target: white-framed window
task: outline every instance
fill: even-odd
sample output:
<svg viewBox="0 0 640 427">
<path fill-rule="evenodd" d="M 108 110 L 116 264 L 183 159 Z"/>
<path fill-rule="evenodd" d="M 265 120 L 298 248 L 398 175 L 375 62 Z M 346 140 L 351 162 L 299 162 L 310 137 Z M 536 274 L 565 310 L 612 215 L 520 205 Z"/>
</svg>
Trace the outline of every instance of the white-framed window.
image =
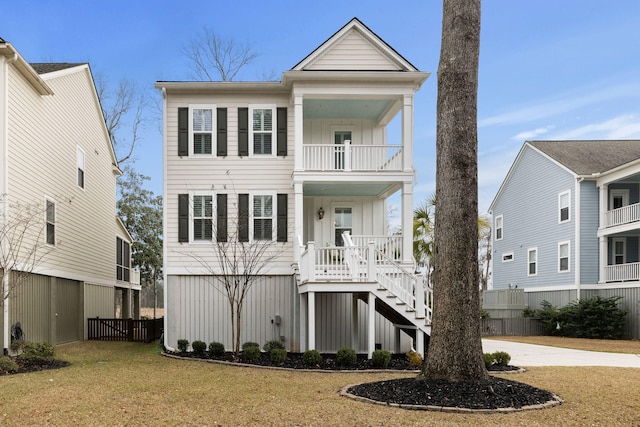
<svg viewBox="0 0 640 427">
<path fill-rule="evenodd" d="M 274 144 L 276 141 L 276 109 L 275 105 L 256 105 L 249 106 L 250 122 L 249 143 L 250 155 L 260 155 L 275 156 Z"/>
<path fill-rule="evenodd" d="M 276 208 L 275 204 L 276 198 L 276 193 L 256 193 L 250 195 L 250 205 L 251 219 L 249 224 L 251 237 L 253 241 L 258 241 L 262 240 L 269 241 L 274 239 L 274 223 L 276 216 Z"/>
<path fill-rule="evenodd" d="M 84 189 L 85 185 L 85 155 L 84 150 L 77 146 L 77 183 L 78 187 Z"/>
<path fill-rule="evenodd" d="M 193 227 L 190 227 L 191 233 L 191 241 L 211 241 L 213 238 L 213 223 L 214 201 L 214 193 L 190 193 L 191 208 L 190 211 L 191 216 L 190 221 Z"/>
<path fill-rule="evenodd" d="M 512 252 L 502 253 L 502 262 L 510 262 L 514 260 L 514 253 Z"/>
<path fill-rule="evenodd" d="M 116 276 L 117 280 L 121 281 L 130 282 L 130 243 L 127 241 L 119 237 L 116 237 Z"/>
<path fill-rule="evenodd" d="M 45 198 L 45 226 L 46 230 L 45 235 L 47 245 L 54 246 L 56 245 L 56 205 L 55 201 L 49 198 Z"/>
<path fill-rule="evenodd" d="M 558 243 L 558 272 L 570 272 L 570 241 L 562 241 Z"/>
<path fill-rule="evenodd" d="M 503 237 L 503 215 L 497 215 L 495 219 L 495 240 L 501 240 Z"/>
<path fill-rule="evenodd" d="M 558 194 L 558 222 L 562 223 L 570 221 L 570 201 L 571 191 L 567 190 Z"/>
<path fill-rule="evenodd" d="M 614 265 L 620 265 L 626 263 L 626 238 L 612 238 L 613 252 L 613 261 L 612 259 Z"/>
<path fill-rule="evenodd" d="M 197 104 L 189 106 L 189 155 L 204 155 L 211 156 L 216 154 L 215 148 L 216 110 L 216 105 L 205 104 L 201 105 Z"/>
<path fill-rule="evenodd" d="M 353 233 L 353 211 L 351 207 L 334 207 L 334 241 L 336 246 L 344 246 L 343 234 L 345 231 L 352 235 Z"/>
<path fill-rule="evenodd" d="M 528 252 L 527 259 L 527 275 L 530 276 L 536 276 L 537 274 L 538 253 L 538 249 L 535 247 L 533 248 L 529 248 L 527 252 Z"/>
</svg>

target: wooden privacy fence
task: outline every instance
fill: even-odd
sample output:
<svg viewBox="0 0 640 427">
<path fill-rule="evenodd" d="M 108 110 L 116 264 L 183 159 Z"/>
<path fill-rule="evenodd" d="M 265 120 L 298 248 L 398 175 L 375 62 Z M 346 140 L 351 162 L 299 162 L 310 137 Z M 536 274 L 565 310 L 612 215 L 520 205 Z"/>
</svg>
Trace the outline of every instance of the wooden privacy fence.
<svg viewBox="0 0 640 427">
<path fill-rule="evenodd" d="M 497 318 L 495 319 L 489 318 L 481 320 L 482 336 L 530 336 L 543 335 L 543 330 L 541 322 L 538 319 L 526 317 L 519 317 L 517 318 Z"/>
<path fill-rule="evenodd" d="M 160 338 L 163 330 L 163 318 L 157 319 L 136 320 L 132 319 L 116 319 L 88 318 L 88 340 L 95 340 L 120 341 L 131 341 L 148 343 Z"/>
</svg>

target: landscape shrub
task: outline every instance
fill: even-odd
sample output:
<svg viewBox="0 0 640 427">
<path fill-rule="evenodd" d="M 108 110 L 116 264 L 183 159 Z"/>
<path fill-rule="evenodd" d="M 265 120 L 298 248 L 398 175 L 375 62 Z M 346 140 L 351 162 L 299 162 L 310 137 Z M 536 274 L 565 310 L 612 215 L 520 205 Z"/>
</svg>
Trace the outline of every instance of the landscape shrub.
<svg viewBox="0 0 640 427">
<path fill-rule="evenodd" d="M 207 348 L 207 344 L 204 342 L 199 340 L 195 340 L 192 344 L 192 349 L 195 355 L 204 355 Z"/>
<path fill-rule="evenodd" d="M 414 351 L 410 351 L 406 353 L 406 356 L 410 366 L 415 368 L 419 368 L 421 367 L 423 362 L 423 358 L 422 355 Z"/>
<path fill-rule="evenodd" d="M 263 349 L 266 353 L 270 353 L 272 349 L 285 349 L 285 347 L 283 343 L 277 340 L 273 340 L 266 342 L 263 347 Z"/>
<path fill-rule="evenodd" d="M 0 373 L 14 373 L 18 371 L 18 366 L 16 362 L 10 357 L 6 356 L 0 356 Z"/>
<path fill-rule="evenodd" d="M 547 301 L 541 303 L 542 308 L 533 310 L 525 309 L 522 316 L 538 318 L 543 326 L 543 334 L 550 335 L 584 338 L 614 339 L 623 337 L 626 324 L 626 311 L 619 308 L 618 303 L 622 297 L 618 296 L 606 298 L 596 297 L 575 301 L 558 310 Z"/>
<path fill-rule="evenodd" d="M 347 347 L 343 347 L 338 350 L 336 354 L 336 360 L 339 366 L 349 366 L 355 364 L 357 360 L 357 356 L 355 350 Z"/>
<path fill-rule="evenodd" d="M 183 353 L 188 351 L 187 350 L 189 345 L 189 341 L 185 339 L 178 339 L 177 344 L 178 351 Z"/>
<path fill-rule="evenodd" d="M 23 360 L 30 361 L 39 361 L 37 360 L 49 361 L 53 360 L 55 355 L 55 347 L 51 344 L 44 342 L 37 342 L 35 343 L 28 343 L 24 346 L 23 351 L 18 357 Z"/>
<path fill-rule="evenodd" d="M 501 351 L 497 351 L 492 354 L 492 356 L 495 364 L 499 366 L 507 366 L 511 360 L 511 356 L 506 352 Z M 485 360 L 485 364 L 486 366 L 486 362 Z"/>
<path fill-rule="evenodd" d="M 493 354 L 489 353 L 484 353 L 483 356 L 485 367 L 486 369 L 490 369 L 493 364 L 495 363 L 495 359 Z"/>
<path fill-rule="evenodd" d="M 269 353 L 270 359 L 273 364 L 280 364 L 284 363 L 287 357 L 287 353 L 286 349 L 282 348 L 272 348 Z"/>
<path fill-rule="evenodd" d="M 322 361 L 323 360 L 321 354 L 316 350 L 308 350 L 303 353 L 303 354 L 302 358 L 305 365 L 310 367 L 319 365 Z"/>
<path fill-rule="evenodd" d="M 243 360 L 248 361 L 254 362 L 259 360 L 261 352 L 260 351 L 260 347 L 258 343 L 252 342 L 247 342 L 242 345 L 242 356 Z"/>
<path fill-rule="evenodd" d="M 389 364 L 391 360 L 391 352 L 387 350 L 375 350 L 372 354 L 372 365 L 377 368 L 386 368 Z"/>
<path fill-rule="evenodd" d="M 489 319 L 491 317 L 489 311 L 485 309 L 481 309 L 480 311 L 480 315 L 481 319 Z"/>
<path fill-rule="evenodd" d="M 26 344 L 25 341 L 21 340 L 12 340 L 9 347 L 12 352 L 15 353 L 21 352 Z"/>
<path fill-rule="evenodd" d="M 208 349 L 208 353 L 210 357 L 218 357 L 224 355 L 225 351 L 224 345 L 222 343 L 218 342 L 211 342 L 209 345 Z"/>
</svg>

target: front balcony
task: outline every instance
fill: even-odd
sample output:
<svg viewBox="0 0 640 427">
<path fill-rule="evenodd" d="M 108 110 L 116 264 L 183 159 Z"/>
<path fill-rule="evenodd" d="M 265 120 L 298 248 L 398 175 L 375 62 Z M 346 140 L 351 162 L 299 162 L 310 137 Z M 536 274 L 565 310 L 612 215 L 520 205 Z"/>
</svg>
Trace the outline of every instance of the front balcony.
<svg viewBox="0 0 640 427">
<path fill-rule="evenodd" d="M 613 227 L 628 224 L 638 222 L 640 221 L 640 204 L 636 203 L 615 209 L 607 211 L 605 214 L 604 225 L 605 228 Z"/>
<path fill-rule="evenodd" d="M 605 273 L 604 282 L 619 282 L 636 281 L 640 281 L 640 262 L 633 262 L 635 263 L 630 263 L 611 265 L 607 265 L 605 268 Z"/>
<path fill-rule="evenodd" d="M 403 170 L 402 157 L 403 147 L 399 145 L 352 145 L 348 141 L 344 144 L 303 144 L 303 170 L 329 172 L 342 171 L 346 172 L 355 171 L 389 171 L 398 172 Z"/>
</svg>

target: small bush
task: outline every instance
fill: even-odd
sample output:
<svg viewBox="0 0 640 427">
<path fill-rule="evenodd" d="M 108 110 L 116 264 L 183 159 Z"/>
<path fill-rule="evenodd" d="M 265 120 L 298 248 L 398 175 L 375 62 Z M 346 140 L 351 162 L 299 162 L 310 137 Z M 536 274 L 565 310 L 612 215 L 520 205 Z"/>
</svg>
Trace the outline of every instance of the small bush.
<svg viewBox="0 0 640 427">
<path fill-rule="evenodd" d="M 287 357 L 287 351 L 283 348 L 272 348 L 270 352 L 269 353 L 270 359 L 273 364 L 280 364 L 284 363 Z"/>
<path fill-rule="evenodd" d="M 249 341 L 242 344 L 242 351 L 244 351 L 249 347 L 258 347 L 259 350 L 260 346 L 258 343 L 254 342 L 251 342 Z"/>
<path fill-rule="evenodd" d="M 419 368 L 421 367 L 423 362 L 423 358 L 422 355 L 414 351 L 410 351 L 406 353 L 406 356 L 410 366 L 415 368 Z"/>
<path fill-rule="evenodd" d="M 18 371 L 18 366 L 16 362 L 11 358 L 7 356 L 0 356 L 0 373 L 14 373 Z"/>
<path fill-rule="evenodd" d="M 185 339 L 178 339 L 177 344 L 178 351 L 183 353 L 188 351 L 187 350 L 189 345 L 189 341 Z"/>
<path fill-rule="evenodd" d="M 271 353 L 271 350 L 276 349 L 285 349 L 285 347 L 283 343 L 277 340 L 272 340 L 264 344 L 263 349 L 266 353 Z"/>
<path fill-rule="evenodd" d="M 51 344 L 44 342 L 38 342 L 36 343 L 29 343 L 25 345 L 22 353 L 18 357 L 23 360 L 32 361 L 42 360 L 46 361 L 50 361 L 54 359 L 55 353 L 55 347 Z"/>
<path fill-rule="evenodd" d="M 208 349 L 208 353 L 210 357 L 218 357 L 224 355 L 225 351 L 224 345 L 222 343 L 218 342 L 211 342 L 209 345 Z"/>
<path fill-rule="evenodd" d="M 480 315 L 481 319 L 489 319 L 491 317 L 489 311 L 485 309 L 481 309 L 480 311 Z"/>
<path fill-rule="evenodd" d="M 391 360 L 391 352 L 386 350 L 375 350 L 372 354 L 372 365 L 377 368 L 386 368 L 389 364 Z"/>
<path fill-rule="evenodd" d="M 349 366 L 355 364 L 357 360 L 357 356 L 355 350 L 347 347 L 343 347 L 338 350 L 336 354 L 336 360 L 339 366 Z"/>
<path fill-rule="evenodd" d="M 489 353 L 484 353 L 483 356 L 483 358 L 486 369 L 490 369 L 493 364 L 495 363 L 495 359 L 493 354 Z"/>
<path fill-rule="evenodd" d="M 303 361 L 305 365 L 310 367 L 319 365 L 322 361 L 323 360 L 321 354 L 316 350 L 308 350 L 306 351 L 305 351 L 302 357 Z"/>
<path fill-rule="evenodd" d="M 507 366 L 511 360 L 511 356 L 506 352 L 501 351 L 497 351 L 492 354 L 493 357 L 495 362 L 494 363 L 499 366 Z"/>
<path fill-rule="evenodd" d="M 243 344 L 242 356 L 243 360 L 248 361 L 254 362 L 259 360 L 261 355 L 259 344 L 251 342 L 246 342 L 248 343 Z"/>
<path fill-rule="evenodd" d="M 26 344 L 23 340 L 12 340 L 9 347 L 12 352 L 15 353 L 21 352 Z"/>
<path fill-rule="evenodd" d="M 207 348 L 207 344 L 204 342 L 199 340 L 195 340 L 192 344 L 192 348 L 193 352 L 197 355 L 204 355 Z"/>
</svg>

